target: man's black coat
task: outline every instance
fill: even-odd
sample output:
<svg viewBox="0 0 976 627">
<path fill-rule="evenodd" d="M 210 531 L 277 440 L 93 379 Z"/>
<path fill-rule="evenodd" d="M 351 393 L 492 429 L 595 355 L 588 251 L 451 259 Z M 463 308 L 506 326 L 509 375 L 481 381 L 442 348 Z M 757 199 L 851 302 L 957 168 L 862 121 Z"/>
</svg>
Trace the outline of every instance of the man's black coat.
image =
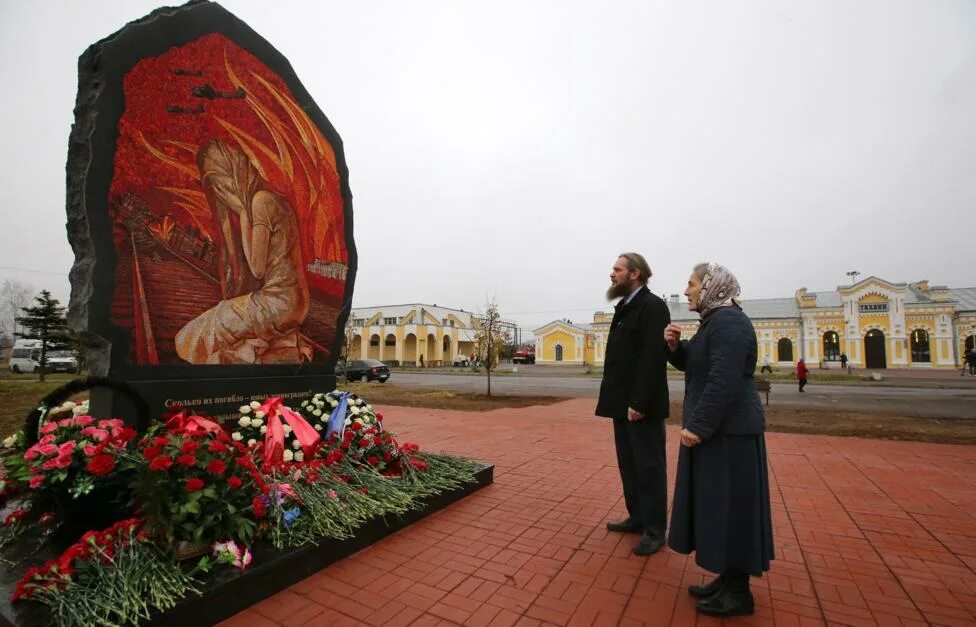
<svg viewBox="0 0 976 627">
<path fill-rule="evenodd" d="M 603 378 L 595 415 L 614 418 L 626 418 L 628 406 L 644 414 L 649 419 L 666 419 L 670 413 L 666 373 L 667 364 L 663 329 L 670 323 L 670 314 L 666 304 L 645 287 L 641 288 L 627 304 L 618 303 L 611 324 L 606 346 Z"/>
</svg>

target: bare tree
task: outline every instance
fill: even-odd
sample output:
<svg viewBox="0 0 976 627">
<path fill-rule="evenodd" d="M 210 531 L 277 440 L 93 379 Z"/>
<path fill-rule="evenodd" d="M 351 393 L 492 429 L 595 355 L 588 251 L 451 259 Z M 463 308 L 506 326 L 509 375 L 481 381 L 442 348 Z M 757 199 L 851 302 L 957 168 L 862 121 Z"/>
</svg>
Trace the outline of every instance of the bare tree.
<svg viewBox="0 0 976 627">
<path fill-rule="evenodd" d="M 36 291 L 34 286 L 17 280 L 5 279 L 0 287 L 0 335 L 15 337 L 18 332 L 24 330 L 15 319 L 21 315 L 21 310 L 31 304 L 33 295 Z"/>
<path fill-rule="evenodd" d="M 497 304 L 494 299 L 490 297 L 483 315 L 475 318 L 477 327 L 474 338 L 478 357 L 483 361 L 487 376 L 487 395 L 491 397 L 491 372 L 497 366 L 501 349 L 506 341 Z"/>
</svg>

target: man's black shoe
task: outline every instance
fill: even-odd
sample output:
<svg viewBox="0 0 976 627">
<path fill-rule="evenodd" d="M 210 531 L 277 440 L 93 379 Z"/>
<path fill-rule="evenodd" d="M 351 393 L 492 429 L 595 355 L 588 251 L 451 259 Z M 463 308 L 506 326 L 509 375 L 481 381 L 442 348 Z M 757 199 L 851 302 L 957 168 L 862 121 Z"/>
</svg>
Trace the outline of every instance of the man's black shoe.
<svg viewBox="0 0 976 627">
<path fill-rule="evenodd" d="M 706 598 L 711 596 L 718 592 L 725 582 L 725 575 L 723 573 L 708 583 L 703 585 L 693 585 L 689 586 L 688 591 L 691 595 L 697 598 Z"/>
<path fill-rule="evenodd" d="M 664 545 L 664 540 L 644 533 L 641 538 L 633 550 L 633 554 L 644 556 L 651 555 L 659 551 Z"/>
<path fill-rule="evenodd" d="M 615 532 L 634 533 L 638 533 L 642 532 L 643 528 L 641 524 L 633 519 L 629 517 L 620 521 L 611 521 L 607 523 L 607 530 Z"/>
<path fill-rule="evenodd" d="M 701 600 L 696 605 L 697 611 L 704 614 L 721 618 L 744 615 L 752 615 L 754 611 L 754 600 L 749 587 L 749 581 L 747 573 L 728 573 L 720 590 L 711 596 Z"/>
</svg>

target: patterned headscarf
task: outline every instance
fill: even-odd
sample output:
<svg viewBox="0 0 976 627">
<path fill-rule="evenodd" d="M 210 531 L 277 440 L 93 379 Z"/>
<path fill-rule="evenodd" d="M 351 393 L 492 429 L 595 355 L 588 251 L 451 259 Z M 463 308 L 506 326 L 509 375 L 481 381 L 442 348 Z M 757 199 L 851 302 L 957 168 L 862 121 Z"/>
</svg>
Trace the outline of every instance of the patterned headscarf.
<svg viewBox="0 0 976 627">
<path fill-rule="evenodd" d="M 702 282 L 702 286 L 699 296 L 697 310 L 703 318 L 718 309 L 734 305 L 741 306 L 739 301 L 740 287 L 736 277 L 726 268 L 711 261 L 707 266 Z"/>
</svg>

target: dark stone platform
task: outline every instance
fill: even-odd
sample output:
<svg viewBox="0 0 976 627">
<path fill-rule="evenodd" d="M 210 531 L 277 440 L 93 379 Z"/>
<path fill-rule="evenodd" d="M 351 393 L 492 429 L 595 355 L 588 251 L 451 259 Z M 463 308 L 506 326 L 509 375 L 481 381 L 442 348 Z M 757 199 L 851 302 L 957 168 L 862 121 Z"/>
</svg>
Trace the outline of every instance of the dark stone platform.
<svg viewBox="0 0 976 627">
<path fill-rule="evenodd" d="M 178 625 L 182 627 L 214 625 L 332 564 L 433 513 L 438 511 L 492 483 L 494 467 L 490 465 L 475 473 L 476 483 L 426 499 L 424 509 L 409 512 L 402 516 L 390 516 L 373 519 L 357 530 L 354 538 L 344 541 L 327 540 L 315 545 L 277 551 L 265 542 L 254 547 L 252 567 L 242 572 L 226 567 L 218 568 L 218 574 L 205 580 L 202 596 L 186 598 L 175 607 L 154 617 L 149 624 L 163 626 Z M 0 626 L 46 627 L 52 624 L 45 607 L 33 602 L 10 603 L 10 597 L 23 570 L 18 569 L 16 576 L 6 569 L 0 579 Z"/>
</svg>

